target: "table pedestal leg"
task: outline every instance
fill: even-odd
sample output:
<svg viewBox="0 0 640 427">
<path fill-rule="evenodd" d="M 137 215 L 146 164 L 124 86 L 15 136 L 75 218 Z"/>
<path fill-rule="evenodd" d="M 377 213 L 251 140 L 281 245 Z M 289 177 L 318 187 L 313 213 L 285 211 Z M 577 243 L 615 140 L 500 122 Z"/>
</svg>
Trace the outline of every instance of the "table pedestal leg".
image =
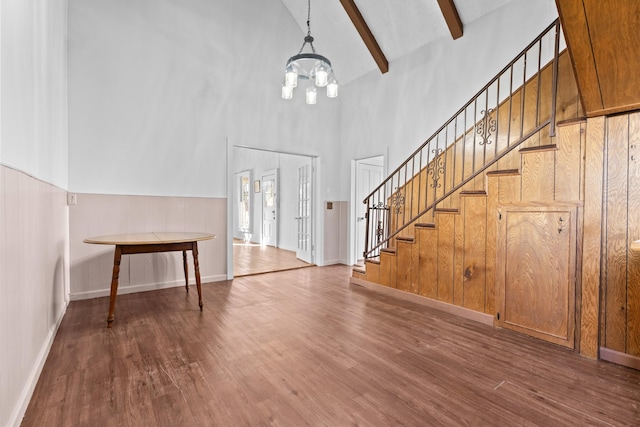
<svg viewBox="0 0 640 427">
<path fill-rule="evenodd" d="M 182 251 L 183 257 L 183 264 L 185 276 L 185 286 L 187 294 L 189 292 L 188 275 L 188 269 L 187 254 L 186 250 L 184 250 Z"/>
<path fill-rule="evenodd" d="M 114 263 L 111 286 L 110 293 L 110 298 L 109 311 L 107 320 L 109 329 L 111 328 L 114 318 L 114 314 L 116 298 L 118 286 L 118 282 L 122 250 L 120 245 L 116 245 L 114 257 Z"/>
<path fill-rule="evenodd" d="M 201 281 L 199 269 L 197 242 L 193 242 L 192 249 L 193 256 L 194 260 L 194 265 L 196 282 L 198 294 L 199 301 L 199 305 L 201 312 L 203 309 L 202 295 L 201 288 Z"/>
</svg>

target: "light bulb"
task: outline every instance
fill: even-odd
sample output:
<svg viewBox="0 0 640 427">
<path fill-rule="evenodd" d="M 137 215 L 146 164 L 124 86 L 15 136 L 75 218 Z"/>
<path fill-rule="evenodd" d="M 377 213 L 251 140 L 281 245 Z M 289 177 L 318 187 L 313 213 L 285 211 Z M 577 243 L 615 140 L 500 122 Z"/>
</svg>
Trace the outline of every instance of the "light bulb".
<svg viewBox="0 0 640 427">
<path fill-rule="evenodd" d="M 285 74 L 285 83 L 287 87 L 293 88 L 297 87 L 298 74 L 292 65 L 288 65 L 286 69 Z"/>
<path fill-rule="evenodd" d="M 327 86 L 326 93 L 328 98 L 336 98 L 338 95 L 338 84 L 336 79 L 332 78 L 328 84 Z"/>
<path fill-rule="evenodd" d="M 327 68 L 323 65 L 325 64 L 321 62 L 317 64 L 315 72 L 315 82 L 316 86 L 321 87 L 323 87 L 327 85 L 328 81 L 328 73 Z"/>
<path fill-rule="evenodd" d="M 292 99 L 293 93 L 293 87 L 283 84 L 282 87 L 282 98 L 286 100 Z"/>
<path fill-rule="evenodd" d="M 306 103 L 310 105 L 316 104 L 317 96 L 317 91 L 315 87 L 313 86 L 309 86 L 306 90 Z"/>
</svg>

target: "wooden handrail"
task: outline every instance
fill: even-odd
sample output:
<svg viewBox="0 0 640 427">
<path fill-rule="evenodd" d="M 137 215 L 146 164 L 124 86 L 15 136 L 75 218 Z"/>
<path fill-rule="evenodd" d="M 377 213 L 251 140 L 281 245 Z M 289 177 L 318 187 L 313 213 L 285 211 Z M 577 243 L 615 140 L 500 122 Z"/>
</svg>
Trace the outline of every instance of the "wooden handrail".
<svg viewBox="0 0 640 427">
<path fill-rule="evenodd" d="M 552 137 L 555 133 L 555 116 L 557 92 L 560 31 L 559 21 L 556 20 L 480 90 L 367 196 L 363 202 L 367 207 L 367 216 L 364 258 L 377 256 L 380 249 L 388 246 L 388 242 L 413 223 L 464 186 L 469 183 L 524 141 L 547 126 Z M 541 72 L 550 65 L 552 69 L 550 101 L 548 118 L 541 118 Z M 554 49 L 549 62 L 542 66 L 543 42 L 555 28 Z M 519 135 L 511 141 L 513 110 L 519 96 L 519 123 L 513 128 Z M 530 129 L 525 124 L 525 108 L 535 108 L 535 122 Z M 529 86 L 536 89 L 535 107 L 529 106 L 526 96 Z M 387 213 L 383 219 L 377 211 L 376 225 L 372 224 L 370 212 L 383 206 Z M 529 78 L 527 67 L 528 56 L 535 56 L 537 67 Z M 506 132 L 499 128 L 505 114 L 507 118 Z M 500 140 L 506 136 L 506 146 L 498 150 Z M 487 147 L 492 144 L 496 147 L 490 153 Z M 453 166 L 447 169 L 447 162 L 451 162 Z M 508 78 L 508 91 L 504 83 Z M 385 229 L 380 231 L 381 223 Z M 521 77 L 522 81 L 513 82 Z M 522 76 L 516 74 L 522 72 Z"/>
</svg>

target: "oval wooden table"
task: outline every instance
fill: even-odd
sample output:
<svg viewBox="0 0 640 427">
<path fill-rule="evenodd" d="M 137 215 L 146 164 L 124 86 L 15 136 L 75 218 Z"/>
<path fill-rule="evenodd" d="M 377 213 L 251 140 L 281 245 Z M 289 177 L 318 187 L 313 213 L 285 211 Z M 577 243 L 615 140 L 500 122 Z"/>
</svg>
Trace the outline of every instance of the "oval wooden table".
<svg viewBox="0 0 640 427">
<path fill-rule="evenodd" d="M 197 242 L 217 237 L 212 234 L 196 232 L 152 232 L 150 233 L 135 233 L 98 236 L 85 239 L 84 243 L 94 244 L 115 245 L 114 263 L 110 294 L 110 302 L 107 320 L 108 327 L 111 327 L 114 319 L 115 304 L 117 292 L 121 257 L 123 255 L 177 251 L 182 251 L 186 285 L 186 291 L 189 292 L 188 276 L 187 251 L 191 250 L 193 256 L 200 311 L 203 307 L 198 257 Z"/>
</svg>

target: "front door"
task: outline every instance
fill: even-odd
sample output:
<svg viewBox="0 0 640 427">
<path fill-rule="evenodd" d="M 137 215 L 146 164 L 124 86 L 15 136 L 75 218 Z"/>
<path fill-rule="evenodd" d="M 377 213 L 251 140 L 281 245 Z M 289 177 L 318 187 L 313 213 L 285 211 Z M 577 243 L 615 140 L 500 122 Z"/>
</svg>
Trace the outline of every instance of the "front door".
<svg viewBox="0 0 640 427">
<path fill-rule="evenodd" d="M 312 249 L 313 249 L 311 236 L 312 228 L 311 220 L 312 204 L 312 191 L 311 168 L 311 164 L 307 164 L 298 168 L 297 214 L 296 218 L 297 226 L 297 242 L 296 257 L 308 263 L 312 263 Z"/>
<path fill-rule="evenodd" d="M 278 169 L 266 172 L 262 177 L 262 199 L 263 211 L 262 244 L 277 247 L 278 225 Z"/>
</svg>

